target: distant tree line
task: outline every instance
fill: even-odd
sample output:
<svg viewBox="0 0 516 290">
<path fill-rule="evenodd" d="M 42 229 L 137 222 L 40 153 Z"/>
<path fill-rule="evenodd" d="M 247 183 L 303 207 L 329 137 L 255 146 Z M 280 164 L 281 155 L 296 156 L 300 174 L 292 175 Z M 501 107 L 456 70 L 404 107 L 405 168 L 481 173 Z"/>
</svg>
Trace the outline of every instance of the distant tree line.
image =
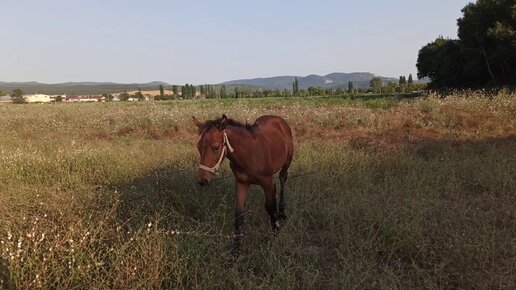
<svg viewBox="0 0 516 290">
<path fill-rule="evenodd" d="M 141 101 L 146 100 L 146 98 L 142 92 L 140 87 L 139 89 L 138 87 L 138 91 L 137 91 L 133 94 L 132 95 L 126 92 L 119 94 L 119 100 L 121 101 L 136 100 Z M 114 97 L 110 94 L 109 94 L 106 93 L 101 95 L 105 97 L 105 101 L 112 101 Z"/>
<path fill-rule="evenodd" d="M 370 88 L 355 88 L 353 82 L 349 81 L 347 87 L 325 88 L 312 86 L 305 89 L 300 89 L 298 80 L 295 78 L 292 84 L 292 90 L 284 89 L 276 89 L 248 88 L 235 86 L 230 92 L 225 85 L 213 85 L 207 84 L 196 86 L 188 84 L 180 87 L 179 93 L 176 87 L 172 87 L 173 95 L 154 98 L 157 100 L 180 99 L 184 99 L 205 98 L 209 99 L 214 98 L 251 98 L 274 97 L 291 97 L 295 96 L 299 97 L 320 96 L 343 96 L 347 95 L 372 93 L 381 94 L 397 94 L 410 93 L 424 89 L 427 84 L 421 83 L 414 83 L 412 75 L 410 73 L 408 78 L 401 75 L 398 82 L 389 82 L 385 83 L 379 78 L 373 78 L 370 82 Z"/>
<path fill-rule="evenodd" d="M 408 79 L 404 76 L 400 76 L 398 82 L 394 82 L 390 81 L 386 83 L 383 82 L 381 78 L 377 77 L 373 78 L 370 82 L 370 91 L 374 93 L 388 94 L 397 93 L 411 93 L 415 91 L 419 91 L 426 88 L 426 84 L 422 83 L 414 83 L 413 79 L 412 74 L 409 74 Z"/>
<path fill-rule="evenodd" d="M 354 88 L 354 85 L 352 81 L 348 81 L 347 89 L 343 87 L 332 88 L 308 87 L 307 90 L 300 90 L 297 78 L 295 78 L 292 84 L 293 91 L 292 96 L 324 96 L 339 95 L 352 94 L 375 93 L 379 94 L 408 93 L 424 89 L 427 86 L 423 83 L 416 84 L 413 80 L 412 74 L 409 74 L 408 81 L 405 76 L 400 76 L 398 83 L 392 82 L 384 83 L 380 77 L 375 77 L 371 79 L 369 83 L 370 87 L 368 89 L 364 88 Z"/>
<path fill-rule="evenodd" d="M 352 81 L 348 82 L 347 87 L 328 88 L 316 87 L 312 86 L 305 89 L 300 89 L 296 78 L 293 83 L 293 90 L 283 89 L 272 89 L 250 88 L 235 86 L 230 92 L 225 85 L 213 85 L 207 84 L 196 86 L 187 83 L 183 86 L 172 85 L 167 95 L 164 85 L 159 85 L 159 94 L 153 97 L 144 94 L 140 88 L 132 94 L 125 92 L 119 94 L 117 98 L 121 101 L 135 100 L 139 101 L 150 100 L 163 100 L 186 99 L 204 98 L 208 99 L 217 98 L 250 98 L 279 97 L 286 98 L 294 96 L 300 97 L 321 96 L 345 96 L 370 93 L 388 94 L 399 93 L 407 93 L 424 88 L 424 84 L 414 84 L 410 74 L 407 82 L 405 76 L 401 76 L 397 84 L 390 82 L 384 84 L 380 78 L 373 78 L 370 83 L 370 88 L 355 88 Z M 23 91 L 19 89 L 14 89 L 10 95 L 14 103 L 25 103 L 24 95 Z M 108 102 L 116 98 L 110 93 L 103 93 L 104 100 Z M 58 96 L 55 100 L 57 103 L 63 101 L 62 96 Z"/>
<path fill-rule="evenodd" d="M 480 0 L 467 4 L 462 10 L 463 16 L 458 19 L 458 39 L 446 39 L 441 36 L 421 48 L 418 55 L 417 66 L 419 78 L 427 77 L 431 79 L 430 88 L 472 88 L 490 86 L 502 86 L 507 85 L 514 86 L 516 82 L 516 4 L 514 0 Z"/>
</svg>

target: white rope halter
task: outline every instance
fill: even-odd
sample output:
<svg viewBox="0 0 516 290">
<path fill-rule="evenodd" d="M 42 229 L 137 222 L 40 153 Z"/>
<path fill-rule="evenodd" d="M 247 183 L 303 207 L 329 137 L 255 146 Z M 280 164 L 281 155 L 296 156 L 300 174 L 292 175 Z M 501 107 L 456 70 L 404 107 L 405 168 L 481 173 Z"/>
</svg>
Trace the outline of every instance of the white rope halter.
<svg viewBox="0 0 516 290">
<path fill-rule="evenodd" d="M 211 167 L 208 167 L 204 165 L 200 164 L 199 163 L 199 168 L 209 172 L 216 175 L 218 172 L 221 163 L 226 155 L 228 149 L 230 152 L 234 152 L 234 148 L 230 145 L 228 137 L 225 130 L 223 130 L 223 146 L 221 154 L 218 161 L 215 166 Z"/>
</svg>

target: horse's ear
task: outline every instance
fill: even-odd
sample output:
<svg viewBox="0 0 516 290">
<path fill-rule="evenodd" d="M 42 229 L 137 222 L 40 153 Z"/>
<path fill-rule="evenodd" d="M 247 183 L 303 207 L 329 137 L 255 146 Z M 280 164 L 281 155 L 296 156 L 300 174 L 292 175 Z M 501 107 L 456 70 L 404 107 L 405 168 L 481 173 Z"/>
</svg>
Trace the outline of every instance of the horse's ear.
<svg viewBox="0 0 516 290">
<path fill-rule="evenodd" d="M 225 114 L 223 114 L 223 115 L 220 122 L 219 127 L 220 130 L 224 130 L 226 127 L 228 119 L 227 118 Z"/>
<path fill-rule="evenodd" d="M 195 118 L 195 116 L 192 116 L 194 124 L 200 129 L 204 124 L 204 123 Z"/>
</svg>

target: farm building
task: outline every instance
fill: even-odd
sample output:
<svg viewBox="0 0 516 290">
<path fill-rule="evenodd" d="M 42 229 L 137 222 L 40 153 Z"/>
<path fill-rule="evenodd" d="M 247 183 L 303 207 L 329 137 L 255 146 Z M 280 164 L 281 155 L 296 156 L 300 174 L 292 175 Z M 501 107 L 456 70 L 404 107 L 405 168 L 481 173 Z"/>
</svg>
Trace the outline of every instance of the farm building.
<svg viewBox="0 0 516 290">
<path fill-rule="evenodd" d="M 5 96 L 0 96 L 0 103 L 8 103 L 12 102 L 12 100 L 10 96 L 8 95 L 3 95 Z"/>
<path fill-rule="evenodd" d="M 35 93 L 37 94 L 27 94 L 23 96 L 26 102 L 31 103 L 46 103 L 51 102 L 53 101 L 49 95 L 41 94 L 39 94 Z"/>
<path fill-rule="evenodd" d="M 63 101 L 68 102 L 103 102 L 105 101 L 105 97 L 103 96 L 65 96 L 63 99 Z"/>
</svg>

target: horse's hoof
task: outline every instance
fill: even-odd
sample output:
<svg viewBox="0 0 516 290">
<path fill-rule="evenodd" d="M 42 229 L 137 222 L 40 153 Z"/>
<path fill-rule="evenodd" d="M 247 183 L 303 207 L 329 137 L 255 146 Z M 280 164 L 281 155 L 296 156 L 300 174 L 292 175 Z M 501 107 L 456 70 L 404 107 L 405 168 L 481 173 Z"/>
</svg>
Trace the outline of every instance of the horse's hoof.
<svg viewBox="0 0 516 290">
<path fill-rule="evenodd" d="M 271 224 L 271 227 L 274 232 L 276 232 L 280 229 L 281 225 L 279 221 L 280 220 L 277 220 Z"/>
<path fill-rule="evenodd" d="M 279 215 L 279 219 L 284 220 L 288 219 L 287 218 L 286 214 L 284 213 L 280 213 Z"/>
<path fill-rule="evenodd" d="M 240 247 L 234 246 L 233 246 L 231 250 L 231 254 L 233 257 L 234 258 L 238 258 L 240 254 Z"/>
<path fill-rule="evenodd" d="M 228 259 L 223 262 L 222 266 L 227 269 L 232 268 L 236 265 L 237 256 L 230 256 Z"/>
</svg>

